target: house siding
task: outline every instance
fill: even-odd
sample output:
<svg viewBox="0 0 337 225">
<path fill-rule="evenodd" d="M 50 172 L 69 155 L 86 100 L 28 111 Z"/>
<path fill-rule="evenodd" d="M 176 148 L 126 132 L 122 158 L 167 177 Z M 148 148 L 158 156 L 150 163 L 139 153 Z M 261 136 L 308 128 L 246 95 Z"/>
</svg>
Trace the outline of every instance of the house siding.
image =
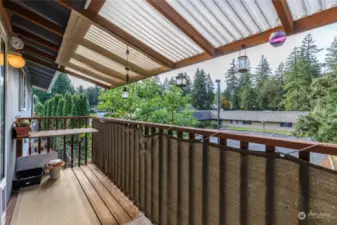
<svg viewBox="0 0 337 225">
<path fill-rule="evenodd" d="M 12 181 L 14 177 L 15 170 L 16 154 L 16 139 L 12 139 L 13 131 L 13 123 L 17 117 L 28 117 L 32 116 L 32 106 L 27 106 L 27 109 L 23 110 L 20 110 L 19 105 L 19 70 L 8 66 L 5 89 L 6 87 L 5 118 L 6 122 L 5 143 L 5 153 L 7 161 L 6 171 L 7 179 L 7 194 L 6 198 L 9 199 L 12 189 Z M 28 152 L 28 141 L 24 140 L 23 146 L 24 144 L 23 152 Z M 27 81 L 26 87 L 28 91 L 26 97 L 30 96 L 32 101 L 32 94 Z"/>
<path fill-rule="evenodd" d="M 263 129 L 267 130 L 280 131 L 287 131 L 291 132 L 295 130 L 295 123 L 291 128 L 285 127 L 280 127 L 280 122 L 266 122 L 264 127 L 262 122 L 252 121 L 251 125 L 247 125 L 243 124 L 243 121 L 238 121 L 238 124 L 234 123 L 232 123 L 231 125 L 230 120 L 222 120 L 222 126 L 229 127 L 235 127 L 250 128 L 263 130 Z"/>
</svg>

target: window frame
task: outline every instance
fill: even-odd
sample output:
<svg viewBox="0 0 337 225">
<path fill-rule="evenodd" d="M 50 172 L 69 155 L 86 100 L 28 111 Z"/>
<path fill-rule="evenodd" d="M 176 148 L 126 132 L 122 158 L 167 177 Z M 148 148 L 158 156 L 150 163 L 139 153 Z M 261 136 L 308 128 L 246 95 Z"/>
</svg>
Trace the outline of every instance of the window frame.
<svg viewBox="0 0 337 225">
<path fill-rule="evenodd" d="M 22 69 L 19 69 L 19 111 L 24 111 L 28 109 L 27 103 L 27 77 L 25 73 Z"/>
<path fill-rule="evenodd" d="M 293 123 L 289 122 L 280 122 L 280 127 L 283 128 L 292 128 L 293 127 Z"/>
<path fill-rule="evenodd" d="M 252 125 L 252 121 L 243 121 L 243 125 Z"/>
</svg>

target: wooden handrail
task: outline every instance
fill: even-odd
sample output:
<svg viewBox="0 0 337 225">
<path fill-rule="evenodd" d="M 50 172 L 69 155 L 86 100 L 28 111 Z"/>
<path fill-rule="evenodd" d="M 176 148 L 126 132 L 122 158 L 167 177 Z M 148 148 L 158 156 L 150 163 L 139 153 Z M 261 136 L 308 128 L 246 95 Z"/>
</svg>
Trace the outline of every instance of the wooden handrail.
<svg viewBox="0 0 337 225">
<path fill-rule="evenodd" d="M 189 127 L 185 127 L 165 124 L 159 124 L 139 121 L 135 121 L 119 119 L 102 117 L 92 117 L 90 118 L 102 120 L 122 123 L 127 124 L 139 125 L 148 127 L 152 127 L 162 129 L 170 129 L 170 131 L 184 132 L 206 136 L 214 135 L 216 137 L 223 139 L 227 139 L 238 140 L 243 142 L 247 142 L 261 144 L 268 146 L 282 147 L 296 150 L 300 150 L 306 148 L 310 146 L 317 145 L 315 148 L 310 150 L 310 152 L 333 155 L 337 155 L 337 144 L 322 143 L 310 141 L 299 140 L 295 140 L 283 138 L 268 137 L 255 135 L 245 134 L 241 134 L 228 131 L 221 131 L 209 129 L 205 129 Z M 213 134 L 218 133 L 215 135 Z"/>
<path fill-rule="evenodd" d="M 108 121 L 147 127 L 150 128 L 158 128 L 163 130 L 168 129 L 171 133 L 172 131 L 179 132 L 185 132 L 191 134 L 197 134 L 205 136 L 212 136 L 220 138 L 225 140 L 229 139 L 236 140 L 243 142 L 262 144 L 268 148 L 273 147 L 280 147 L 292 149 L 299 150 L 315 145 L 317 146 L 309 151 L 312 152 L 333 155 L 337 155 L 337 144 L 322 143 L 310 141 L 301 140 L 297 140 L 282 138 L 268 137 L 256 135 L 244 134 L 236 133 L 228 131 L 221 131 L 209 129 L 205 129 L 189 127 L 185 127 L 173 125 L 152 123 L 148 122 L 127 120 L 121 119 L 103 117 L 93 116 L 69 116 L 67 117 L 28 117 L 16 118 L 19 120 L 30 120 L 38 119 L 36 120 L 47 119 L 74 119 L 78 118 L 97 119 L 103 121 Z"/>
</svg>

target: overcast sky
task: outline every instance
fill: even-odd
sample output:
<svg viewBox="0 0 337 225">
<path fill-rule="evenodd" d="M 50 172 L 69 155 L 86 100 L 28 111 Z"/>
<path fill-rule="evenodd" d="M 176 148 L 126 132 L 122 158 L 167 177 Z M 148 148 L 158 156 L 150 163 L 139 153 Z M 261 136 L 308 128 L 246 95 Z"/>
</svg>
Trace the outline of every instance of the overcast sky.
<svg viewBox="0 0 337 225">
<path fill-rule="evenodd" d="M 300 46 L 303 39 L 306 34 L 310 32 L 319 48 L 324 48 L 319 54 L 318 57 L 321 62 L 323 62 L 326 52 L 325 48 L 326 48 L 329 47 L 334 38 L 337 37 L 337 23 L 330 25 L 313 30 L 288 37 L 287 41 L 280 47 L 275 48 L 269 45 L 268 43 L 251 48 L 247 48 L 246 52 L 249 59 L 254 72 L 255 67 L 259 62 L 262 54 L 268 59 L 268 60 L 273 70 L 274 71 L 281 62 L 284 62 L 289 54 L 295 46 Z M 190 75 L 193 80 L 193 77 L 197 68 L 202 68 L 205 72 L 210 74 L 213 81 L 217 79 L 222 80 L 221 85 L 223 89 L 224 74 L 227 70 L 229 66 L 232 59 L 238 57 L 238 52 L 230 54 L 200 63 L 196 64 L 183 68 L 175 70 L 165 73 L 158 75 L 162 81 L 167 77 L 170 79 L 172 76 L 176 76 L 179 72 L 185 72 Z M 70 77 L 75 87 L 81 85 L 85 87 L 93 86 L 92 84 L 73 77 Z"/>
</svg>

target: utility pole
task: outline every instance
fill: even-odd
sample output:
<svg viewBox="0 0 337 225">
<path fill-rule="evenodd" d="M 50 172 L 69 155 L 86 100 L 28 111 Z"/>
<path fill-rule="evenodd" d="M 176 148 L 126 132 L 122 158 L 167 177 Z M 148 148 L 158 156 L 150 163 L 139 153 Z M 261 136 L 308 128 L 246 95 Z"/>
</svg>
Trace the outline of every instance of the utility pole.
<svg viewBox="0 0 337 225">
<path fill-rule="evenodd" d="M 220 79 L 218 79 L 216 80 L 218 92 L 217 105 L 217 129 L 220 130 Z"/>
</svg>

